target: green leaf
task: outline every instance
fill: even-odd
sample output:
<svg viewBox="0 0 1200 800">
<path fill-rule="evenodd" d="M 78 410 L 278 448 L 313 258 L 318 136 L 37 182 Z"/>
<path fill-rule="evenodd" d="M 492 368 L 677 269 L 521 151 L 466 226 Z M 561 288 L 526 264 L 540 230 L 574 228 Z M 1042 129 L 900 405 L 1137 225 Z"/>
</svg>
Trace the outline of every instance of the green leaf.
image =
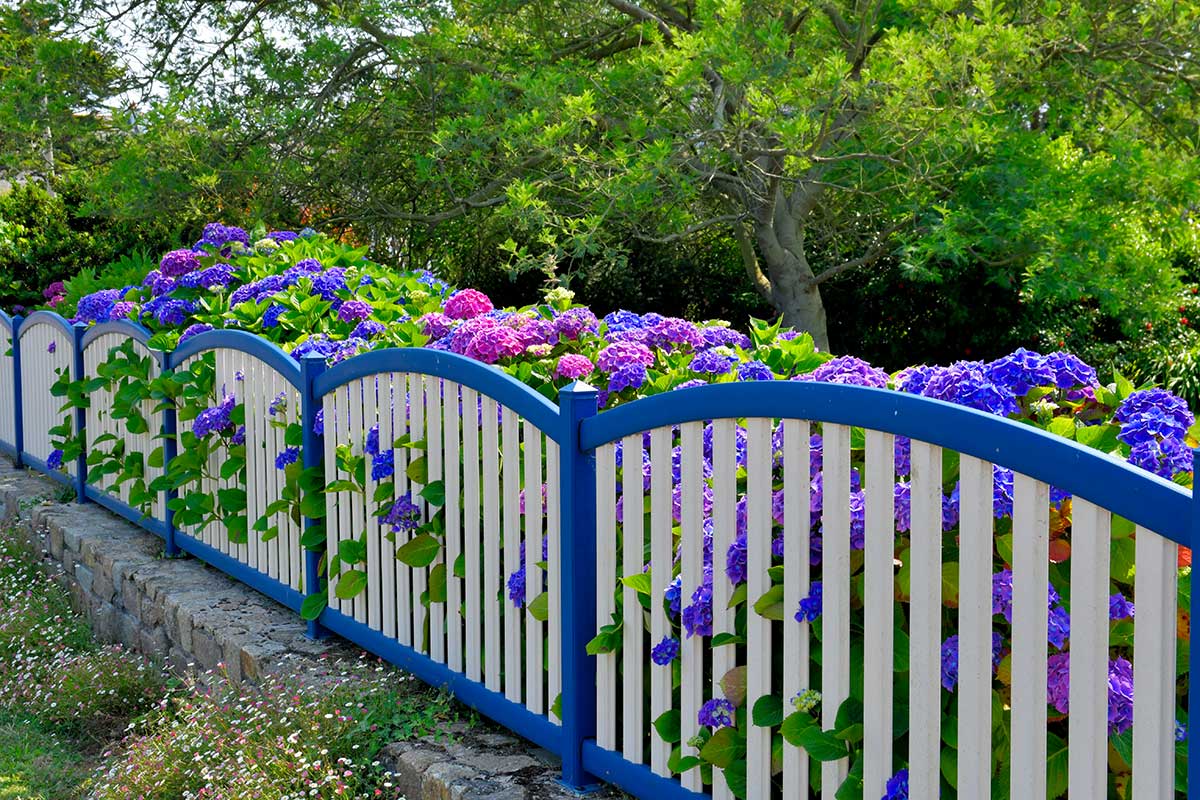
<svg viewBox="0 0 1200 800">
<path fill-rule="evenodd" d="M 678 743 L 681 739 L 680 712 L 678 709 L 672 709 L 665 712 L 656 719 L 653 724 L 656 731 L 661 739 L 668 743 Z"/>
<path fill-rule="evenodd" d="M 441 551 L 442 547 L 440 542 L 430 534 L 422 534 L 415 537 L 396 550 L 396 558 L 409 566 L 418 568 L 427 566 L 433 562 Z"/>
<path fill-rule="evenodd" d="M 814 760 L 825 762 L 839 760 L 846 757 L 848 752 L 846 744 L 831 732 L 821 730 L 819 726 L 813 725 L 803 730 L 799 736 L 800 744 Z"/>
<path fill-rule="evenodd" d="M 367 555 L 365 543 L 356 539 L 341 540 L 338 544 L 338 557 L 345 563 L 352 564 L 365 562 Z"/>
<path fill-rule="evenodd" d="M 443 481 L 439 480 L 428 484 L 419 492 L 419 496 L 423 498 L 432 505 L 437 506 L 444 506 L 446 497 L 445 486 Z"/>
<path fill-rule="evenodd" d="M 447 594 L 447 590 L 446 567 L 444 563 L 437 565 L 430 571 L 428 581 L 428 587 L 429 597 L 431 602 L 446 602 Z"/>
<path fill-rule="evenodd" d="M 428 464 L 425 456 L 420 456 L 410 462 L 406 468 L 406 474 L 410 481 L 417 484 L 425 484 L 428 480 Z"/>
<path fill-rule="evenodd" d="M 793 746 L 801 746 L 802 742 L 801 737 L 804 731 L 817 724 L 815 718 L 808 713 L 797 711 L 785 717 L 781 725 L 781 732 L 785 740 Z"/>
<path fill-rule="evenodd" d="M 722 632 L 713 636 L 710 643 L 710 647 L 717 647 L 732 644 L 745 644 L 745 638 L 732 633 Z"/>
<path fill-rule="evenodd" d="M 773 586 L 754 603 L 754 609 L 759 615 L 772 620 L 784 620 L 783 595 L 783 586 L 778 584 Z"/>
<path fill-rule="evenodd" d="M 542 622 L 548 621 L 549 613 L 549 600 L 548 593 L 542 592 L 528 604 L 528 612 L 536 619 Z"/>
<path fill-rule="evenodd" d="M 1060 416 L 1052 419 L 1047 427 L 1048 431 L 1056 435 L 1071 439 L 1075 439 L 1076 424 L 1074 418 L 1069 416 Z"/>
<path fill-rule="evenodd" d="M 338 580 L 335 590 L 335 595 L 341 599 L 350 599 L 361 593 L 365 589 L 367 582 L 367 577 L 364 571 L 352 569 L 342 572 Z"/>
<path fill-rule="evenodd" d="M 636 573 L 622 578 L 621 581 L 625 586 L 630 588 L 639 594 L 646 595 L 651 595 L 651 576 L 650 571 L 640 573 Z"/>
<path fill-rule="evenodd" d="M 325 593 L 319 593 L 306 596 L 302 603 L 300 614 L 303 620 L 314 620 L 318 618 L 323 610 L 327 607 L 327 597 Z"/>
<path fill-rule="evenodd" d="M 737 798 L 742 799 L 747 798 L 746 764 L 744 760 L 738 760 L 729 765 L 722 774 L 731 793 Z"/>
<path fill-rule="evenodd" d="M 1047 733 L 1047 770 L 1046 774 L 1047 798 L 1058 798 L 1068 791 L 1068 751 L 1066 742 L 1054 734 Z"/>
<path fill-rule="evenodd" d="M 782 698 L 778 695 L 764 695 L 755 702 L 752 711 L 752 721 L 755 726 L 764 727 L 773 727 L 781 724 L 783 720 L 783 711 Z"/>
<path fill-rule="evenodd" d="M 731 727 L 722 727 L 714 733 L 701 749 L 699 754 L 701 759 L 721 768 L 726 768 L 736 760 L 745 755 L 745 744 L 739 738 L 735 729 Z"/>
</svg>

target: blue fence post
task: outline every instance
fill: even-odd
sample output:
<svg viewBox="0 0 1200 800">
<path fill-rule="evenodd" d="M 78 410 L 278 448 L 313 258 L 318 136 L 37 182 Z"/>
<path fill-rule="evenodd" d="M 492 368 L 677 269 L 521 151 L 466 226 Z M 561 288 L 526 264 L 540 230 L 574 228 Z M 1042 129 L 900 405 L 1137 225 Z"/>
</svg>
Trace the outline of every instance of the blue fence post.
<svg viewBox="0 0 1200 800">
<path fill-rule="evenodd" d="M 163 472 L 164 478 L 168 473 L 172 462 L 177 454 L 177 422 L 176 409 L 173 401 L 167 400 L 163 405 L 161 433 L 163 452 Z M 174 512 L 170 505 L 177 496 L 177 490 L 168 487 L 163 491 L 164 557 L 173 558 L 180 556 L 181 552 L 176 542 L 176 529 L 174 523 Z M 158 356 L 160 367 L 160 376 L 168 371 L 169 353 L 161 351 Z"/>
<path fill-rule="evenodd" d="M 80 452 L 77 458 L 75 480 L 76 502 L 81 504 L 87 502 L 86 492 L 87 478 L 86 409 L 78 406 L 74 411 L 75 423 L 75 433 L 80 446 Z M 72 326 L 73 340 L 73 359 L 72 378 L 76 381 L 84 380 L 83 337 L 89 326 L 85 323 L 76 323 Z"/>
<path fill-rule="evenodd" d="M 24 436 L 23 427 L 22 370 L 19 340 L 20 329 L 24 320 L 24 316 L 18 315 L 12 318 L 12 330 L 11 340 L 13 355 L 13 376 L 14 384 L 13 388 L 14 406 L 14 446 L 16 451 L 14 459 L 14 465 L 19 468 L 23 466 Z"/>
<path fill-rule="evenodd" d="M 1200 722 L 1200 686 L 1197 682 L 1197 677 L 1200 673 L 1200 655 L 1196 630 L 1200 603 L 1197 599 L 1197 586 L 1194 577 L 1191 584 L 1189 615 L 1189 649 L 1187 765 L 1187 790 L 1186 795 L 1189 800 L 1200 800 L 1200 731 L 1196 727 Z M 1200 485 L 1196 482 L 1200 472 L 1200 448 L 1193 449 L 1193 474 L 1190 539 L 1193 563 L 1200 545 Z"/>
<path fill-rule="evenodd" d="M 302 464 L 306 473 L 309 469 L 323 467 L 324 461 L 323 435 L 316 432 L 317 413 L 321 406 L 320 399 L 315 394 L 314 383 L 327 367 L 324 356 L 310 354 L 301 359 L 301 378 L 302 382 L 300 418 L 302 429 Z M 305 566 L 304 589 L 305 598 L 321 593 L 320 564 L 324 547 L 316 549 L 305 548 Z M 329 633 L 316 619 L 307 622 L 307 635 L 312 639 L 322 638 Z M 322 526 L 322 520 L 305 516 L 304 523 L 305 536 Z M 303 496 L 304 489 L 302 480 L 301 492 Z"/>
<path fill-rule="evenodd" d="M 599 781 L 583 767 L 583 743 L 596 735 L 596 660 L 587 654 L 586 647 L 596 632 L 596 475 L 595 452 L 581 450 L 579 438 L 581 421 L 597 413 L 597 391 L 578 380 L 560 391 L 559 401 L 563 430 L 560 452 L 561 544 L 560 585 L 566 588 L 561 597 L 562 628 L 561 641 L 562 690 L 561 699 L 563 746 L 562 751 L 562 782 L 572 790 L 583 792 L 595 788 Z"/>
</svg>

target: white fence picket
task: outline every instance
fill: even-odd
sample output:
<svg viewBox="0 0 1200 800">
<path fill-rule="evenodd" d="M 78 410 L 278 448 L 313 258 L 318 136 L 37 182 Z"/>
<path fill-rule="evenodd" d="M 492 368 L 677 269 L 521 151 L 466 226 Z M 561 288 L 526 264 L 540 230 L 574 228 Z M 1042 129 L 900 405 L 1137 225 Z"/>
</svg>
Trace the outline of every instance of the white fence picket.
<svg viewBox="0 0 1200 800">
<path fill-rule="evenodd" d="M 12 337 L 11 322 L 0 317 L 0 441 L 14 447 L 16 442 L 16 431 L 14 379 L 14 358 L 10 353 L 14 348 Z"/>
<path fill-rule="evenodd" d="M 735 633 L 735 615 L 729 604 L 733 587 L 726 578 L 723 568 L 727 554 L 737 535 L 737 463 L 735 422 L 729 418 L 712 421 L 713 510 L 712 557 L 714 574 L 712 592 L 713 636 Z M 725 696 L 720 679 L 736 666 L 737 650 L 733 645 L 712 648 L 712 697 Z M 732 796 L 721 769 L 714 766 L 712 792 L 714 800 L 729 800 Z"/>
<path fill-rule="evenodd" d="M 1107 710 L 1109 630 L 1109 591 L 1111 516 L 1109 512 L 1079 497 L 1072 500 L 1071 565 L 1071 643 L 1069 667 L 1068 769 L 1070 792 L 1081 797 L 1104 797 L 1107 791 Z"/>
<path fill-rule="evenodd" d="M 910 590 L 910 679 L 909 770 L 910 792 L 913 797 L 938 797 L 940 770 L 940 653 L 942 506 L 942 461 L 940 448 L 913 440 L 911 445 Z"/>
<path fill-rule="evenodd" d="M 670 626 L 664 607 L 663 598 L 672 580 L 673 549 L 672 530 L 671 431 L 667 428 L 652 429 L 650 446 L 651 474 L 650 532 L 651 542 L 651 641 L 657 644 L 670 635 Z M 657 720 L 674 707 L 671 668 L 651 669 L 651 721 Z M 669 776 L 668 763 L 672 745 L 655 732 L 651 737 L 651 768 L 657 775 Z"/>
<path fill-rule="evenodd" d="M 486 396 L 482 399 L 482 434 L 484 498 L 483 505 L 484 570 L 483 574 L 484 596 L 484 624 L 485 686 L 494 691 L 501 690 L 501 646 L 500 607 L 503 583 L 500 572 L 500 530 L 498 410 L 496 401 Z"/>
<path fill-rule="evenodd" d="M 991 742 L 992 718 L 992 614 L 993 493 L 991 464 L 969 456 L 962 456 L 960 462 L 960 563 L 958 625 L 959 647 L 958 722 L 958 788 L 963 797 L 986 797 L 990 792 L 992 769 Z"/>
<path fill-rule="evenodd" d="M 544 581 L 542 568 L 538 564 L 542 562 L 543 524 L 542 435 L 532 423 L 525 421 L 523 425 L 525 506 L 525 559 L 526 573 L 524 603 L 525 648 L 526 706 L 532 713 L 544 714 L 544 692 L 545 670 L 543 654 L 544 642 L 544 624 L 529 611 L 532 603 L 542 594 Z"/>
<path fill-rule="evenodd" d="M 865 435 L 865 481 L 868 489 L 865 501 L 864 612 L 864 797 L 883 796 L 886 782 L 891 773 L 893 732 L 892 715 L 893 696 L 894 576 L 894 436 L 868 429 Z"/>
<path fill-rule="evenodd" d="M 1047 675 L 1049 498 L 1049 490 L 1046 485 L 1021 474 L 1014 474 L 1013 490 L 1012 675 L 1031 676 L 1029 680 L 1014 680 L 1012 688 L 1011 737 L 1011 784 L 1034 798 L 1046 795 L 1046 758 L 1047 680 L 1031 678 Z"/>
<path fill-rule="evenodd" d="M 806 421 L 787 419 L 783 423 L 784 521 L 784 610 L 783 663 L 790 666 L 783 670 L 783 699 L 785 704 L 810 687 L 809 640 L 809 621 L 795 622 L 786 617 L 810 591 L 811 472 L 810 457 L 810 424 Z M 785 745 L 783 749 L 783 797 L 808 797 L 809 763 L 807 754 L 799 747 Z"/>
<path fill-rule="evenodd" d="M 772 547 L 772 485 L 771 474 L 773 455 L 771 437 L 772 419 L 752 418 L 747 421 L 747 578 L 748 598 L 751 603 L 766 594 L 771 584 L 769 575 Z M 747 614 L 747 704 L 751 709 L 756 699 L 769 695 L 772 687 L 772 623 L 768 618 L 752 611 Z M 747 732 L 747 800 L 769 800 L 771 791 L 772 731 L 767 727 L 752 724 Z"/>
<path fill-rule="evenodd" d="M 428 484 L 442 483 L 445 487 L 443 479 L 443 465 L 444 457 L 442 437 L 442 382 L 436 377 L 426 376 L 424 380 L 427 452 L 428 456 Z M 431 658 L 440 663 L 445 663 L 446 658 L 445 619 L 446 604 L 444 600 L 433 601 L 432 592 L 432 579 L 429 587 L 431 595 L 427 613 L 430 645 L 429 653 Z M 430 575 L 435 571 L 445 572 L 448 566 L 445 557 L 445 547 L 443 545 L 431 566 Z M 437 513 L 430 507 L 429 517 Z"/>
<path fill-rule="evenodd" d="M 447 663 L 454 672 L 463 672 L 463 655 L 462 651 L 463 631 L 461 605 L 463 598 L 463 580 L 457 574 L 458 561 L 463 552 L 462 543 L 462 506 L 460 496 L 462 476 L 461 447 L 459 424 L 461 415 L 460 396 L 461 388 L 458 384 L 447 381 L 444 385 L 445 399 L 444 425 L 445 461 L 445 485 L 447 589 Z"/>
<path fill-rule="evenodd" d="M 547 562 L 549 569 L 547 584 L 549 613 L 547 643 L 547 694 L 551 707 L 555 707 L 561 691 L 562 678 L 561 671 L 561 600 L 562 588 L 560 564 L 559 452 L 557 443 L 547 438 L 546 442 L 547 500 Z M 551 709 L 550 718 L 553 722 L 561 723 L 561 718 Z"/>
<path fill-rule="evenodd" d="M 463 505 L 465 596 L 465 657 L 467 677 L 478 682 L 482 676 L 481 607 L 482 588 L 480 563 L 482 544 L 480 537 L 481 509 L 480 480 L 479 396 L 475 390 L 464 387 L 462 392 L 464 495 Z"/>
<path fill-rule="evenodd" d="M 502 551 L 504 569 L 502 582 L 504 631 L 504 660 L 503 664 L 505 696 L 514 702 L 520 703 L 522 699 L 522 614 L 508 596 L 508 579 L 520 568 L 521 518 L 519 503 L 521 487 L 521 466 L 519 425 L 516 414 L 510 408 L 503 408 L 502 415 L 503 544 Z"/>
<path fill-rule="evenodd" d="M 826 423 L 823 427 L 823 461 L 822 620 L 823 629 L 822 668 L 822 725 L 826 730 L 834 727 L 837 710 L 850 693 L 850 510 L 850 429 L 845 426 Z M 832 800 L 848 771 L 846 759 L 822 762 L 822 798 Z"/>
<path fill-rule="evenodd" d="M 1134 636 L 1133 681 L 1133 800 L 1150 800 L 1174 797 L 1175 723 L 1175 678 L 1177 615 L 1177 549 L 1174 543 L 1139 526 L 1136 530 L 1136 569 L 1134 591 L 1137 619 Z"/>
<path fill-rule="evenodd" d="M 704 581 L 702 557 L 703 551 L 703 471 L 703 424 L 698 421 L 681 424 L 680 482 L 681 496 L 680 527 L 681 571 L 682 584 L 681 609 L 686 609 L 690 605 L 693 594 Z M 685 732 L 694 731 L 698 724 L 699 711 L 703 701 L 706 645 L 699 634 L 689 636 L 685 630 L 681 636 L 681 723 Z M 680 780 L 685 787 L 698 792 L 702 787 L 700 769 L 696 767 L 684 772 Z M 683 755 L 693 755 L 699 751 L 686 743 L 690 734 L 684 733 Z"/>
<path fill-rule="evenodd" d="M 614 444 L 606 444 L 596 450 L 597 530 L 596 555 L 596 590 L 597 629 L 611 623 L 615 608 L 614 591 L 616 583 L 616 529 L 615 506 L 616 489 Z M 596 738 L 598 746 L 608 750 L 616 750 L 616 684 L 617 666 L 615 654 L 603 653 L 596 656 L 597 725 Z"/>
</svg>

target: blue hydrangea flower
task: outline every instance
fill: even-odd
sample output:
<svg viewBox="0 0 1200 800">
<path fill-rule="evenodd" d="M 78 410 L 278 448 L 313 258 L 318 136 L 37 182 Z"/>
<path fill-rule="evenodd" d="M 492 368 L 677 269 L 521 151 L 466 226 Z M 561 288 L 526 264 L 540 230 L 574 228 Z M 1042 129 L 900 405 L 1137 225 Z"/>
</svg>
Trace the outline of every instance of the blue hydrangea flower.
<svg viewBox="0 0 1200 800">
<path fill-rule="evenodd" d="M 294 463 L 299 459 L 300 453 L 300 448 L 295 446 L 286 448 L 277 455 L 275 462 L 276 468 L 280 470 L 284 469 L 289 465 Z"/>
<path fill-rule="evenodd" d="M 797 622 L 811 622 L 820 617 L 822 609 L 822 581 L 816 581 L 810 584 L 810 591 L 808 595 L 800 600 L 798 612 L 794 615 Z"/>
<path fill-rule="evenodd" d="M 736 586 L 746 581 L 747 574 L 747 538 L 745 532 L 741 532 L 729 547 L 726 556 L 726 574 L 731 583 Z"/>
<path fill-rule="evenodd" d="M 665 666 L 671 663 L 674 659 L 678 657 L 680 650 L 680 642 L 676 639 L 668 636 L 663 638 L 659 643 L 652 648 L 651 653 L 651 660 L 656 664 L 660 666 Z"/>
<path fill-rule="evenodd" d="M 185 329 L 178 339 L 178 344 L 182 344 L 197 335 L 201 333 L 213 330 L 213 326 L 206 323 L 196 323 Z"/>
<path fill-rule="evenodd" d="M 47 458 L 46 463 L 47 468 L 51 470 L 57 470 L 62 469 L 64 453 L 62 449 L 53 449 Z"/>
<path fill-rule="evenodd" d="M 420 526 L 420 509 L 412 500 L 410 492 L 395 500 L 389 511 L 379 517 L 379 521 L 383 524 L 390 526 L 393 532 L 404 530 L 410 531 Z"/>
<path fill-rule="evenodd" d="M 880 800 L 909 800 L 909 790 L 908 771 L 906 768 L 898 771 L 887 781 L 885 788 L 885 794 Z"/>
<path fill-rule="evenodd" d="M 690 605 L 682 611 L 681 622 L 688 636 L 711 636 L 713 628 L 712 589 L 712 568 L 705 570 L 703 582 L 693 592 Z"/>
<path fill-rule="evenodd" d="M 229 431 L 233 426 L 231 417 L 236 401 L 234 395 L 225 395 L 221 402 L 216 406 L 206 409 L 198 414 L 193 423 L 192 433 L 199 438 L 204 438 L 214 433 L 223 433 Z"/>
<path fill-rule="evenodd" d="M 1127 600 L 1120 591 L 1110 596 L 1109 605 L 1109 614 L 1110 620 L 1115 621 L 1129 619 L 1133 619 L 1135 614 L 1135 607 L 1133 603 Z"/>
<path fill-rule="evenodd" d="M 664 593 L 664 598 L 667 602 L 670 615 L 673 619 L 679 617 L 682 597 L 682 581 L 680 576 L 676 576 L 673 581 L 669 584 Z"/>
<path fill-rule="evenodd" d="M 1055 385 L 1056 375 L 1047 362 L 1046 358 L 1040 354 L 1023 348 L 1019 348 L 1012 353 L 988 364 L 986 370 L 987 377 L 998 385 L 1005 388 L 1017 397 L 1022 397 L 1034 388 Z"/>
<path fill-rule="evenodd" d="M 738 366 L 737 373 L 737 379 L 740 381 L 769 381 L 774 379 L 774 375 L 770 368 L 762 362 L 756 360 L 743 363 Z"/>
<path fill-rule="evenodd" d="M 704 703 L 698 713 L 698 723 L 713 730 L 723 727 L 734 727 L 736 710 L 731 702 L 723 698 L 713 698 Z"/>
<path fill-rule="evenodd" d="M 394 474 L 394 450 L 390 449 L 381 452 L 373 458 L 371 476 L 373 480 L 380 481 L 390 477 Z"/>
<path fill-rule="evenodd" d="M 647 377 L 646 367 L 640 363 L 629 363 L 617 369 L 610 377 L 608 387 L 609 393 L 616 393 L 628 389 L 638 389 L 645 384 Z"/>
<path fill-rule="evenodd" d="M 364 320 L 357 325 L 353 330 L 351 334 L 351 338 L 369 339 L 385 332 L 386 328 L 382 323 L 372 320 Z"/>
</svg>

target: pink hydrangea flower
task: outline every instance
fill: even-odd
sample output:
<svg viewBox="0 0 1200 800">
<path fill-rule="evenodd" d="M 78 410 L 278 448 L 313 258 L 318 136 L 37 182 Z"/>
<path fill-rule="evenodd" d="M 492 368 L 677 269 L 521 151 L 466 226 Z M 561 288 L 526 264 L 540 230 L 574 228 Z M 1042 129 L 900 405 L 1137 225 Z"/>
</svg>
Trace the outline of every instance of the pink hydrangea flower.
<svg viewBox="0 0 1200 800">
<path fill-rule="evenodd" d="M 418 323 L 421 324 L 424 334 L 433 339 L 440 339 L 449 334 L 454 326 L 454 321 L 441 312 L 433 312 L 423 315 L 418 319 Z"/>
<path fill-rule="evenodd" d="M 472 338 L 466 349 L 466 356 L 491 364 L 495 363 L 503 358 L 520 355 L 526 347 L 518 334 L 510 328 L 502 327 L 493 327 L 481 331 Z"/>
<path fill-rule="evenodd" d="M 494 307 L 490 299 L 483 293 L 473 289 L 464 289 L 454 293 L 446 302 L 444 310 L 445 315 L 452 319 L 470 319 L 492 311 Z"/>
<path fill-rule="evenodd" d="M 575 354 L 565 354 L 559 360 L 555 369 L 555 376 L 575 380 L 581 379 L 593 372 L 594 366 L 590 360 L 583 355 Z"/>
</svg>

